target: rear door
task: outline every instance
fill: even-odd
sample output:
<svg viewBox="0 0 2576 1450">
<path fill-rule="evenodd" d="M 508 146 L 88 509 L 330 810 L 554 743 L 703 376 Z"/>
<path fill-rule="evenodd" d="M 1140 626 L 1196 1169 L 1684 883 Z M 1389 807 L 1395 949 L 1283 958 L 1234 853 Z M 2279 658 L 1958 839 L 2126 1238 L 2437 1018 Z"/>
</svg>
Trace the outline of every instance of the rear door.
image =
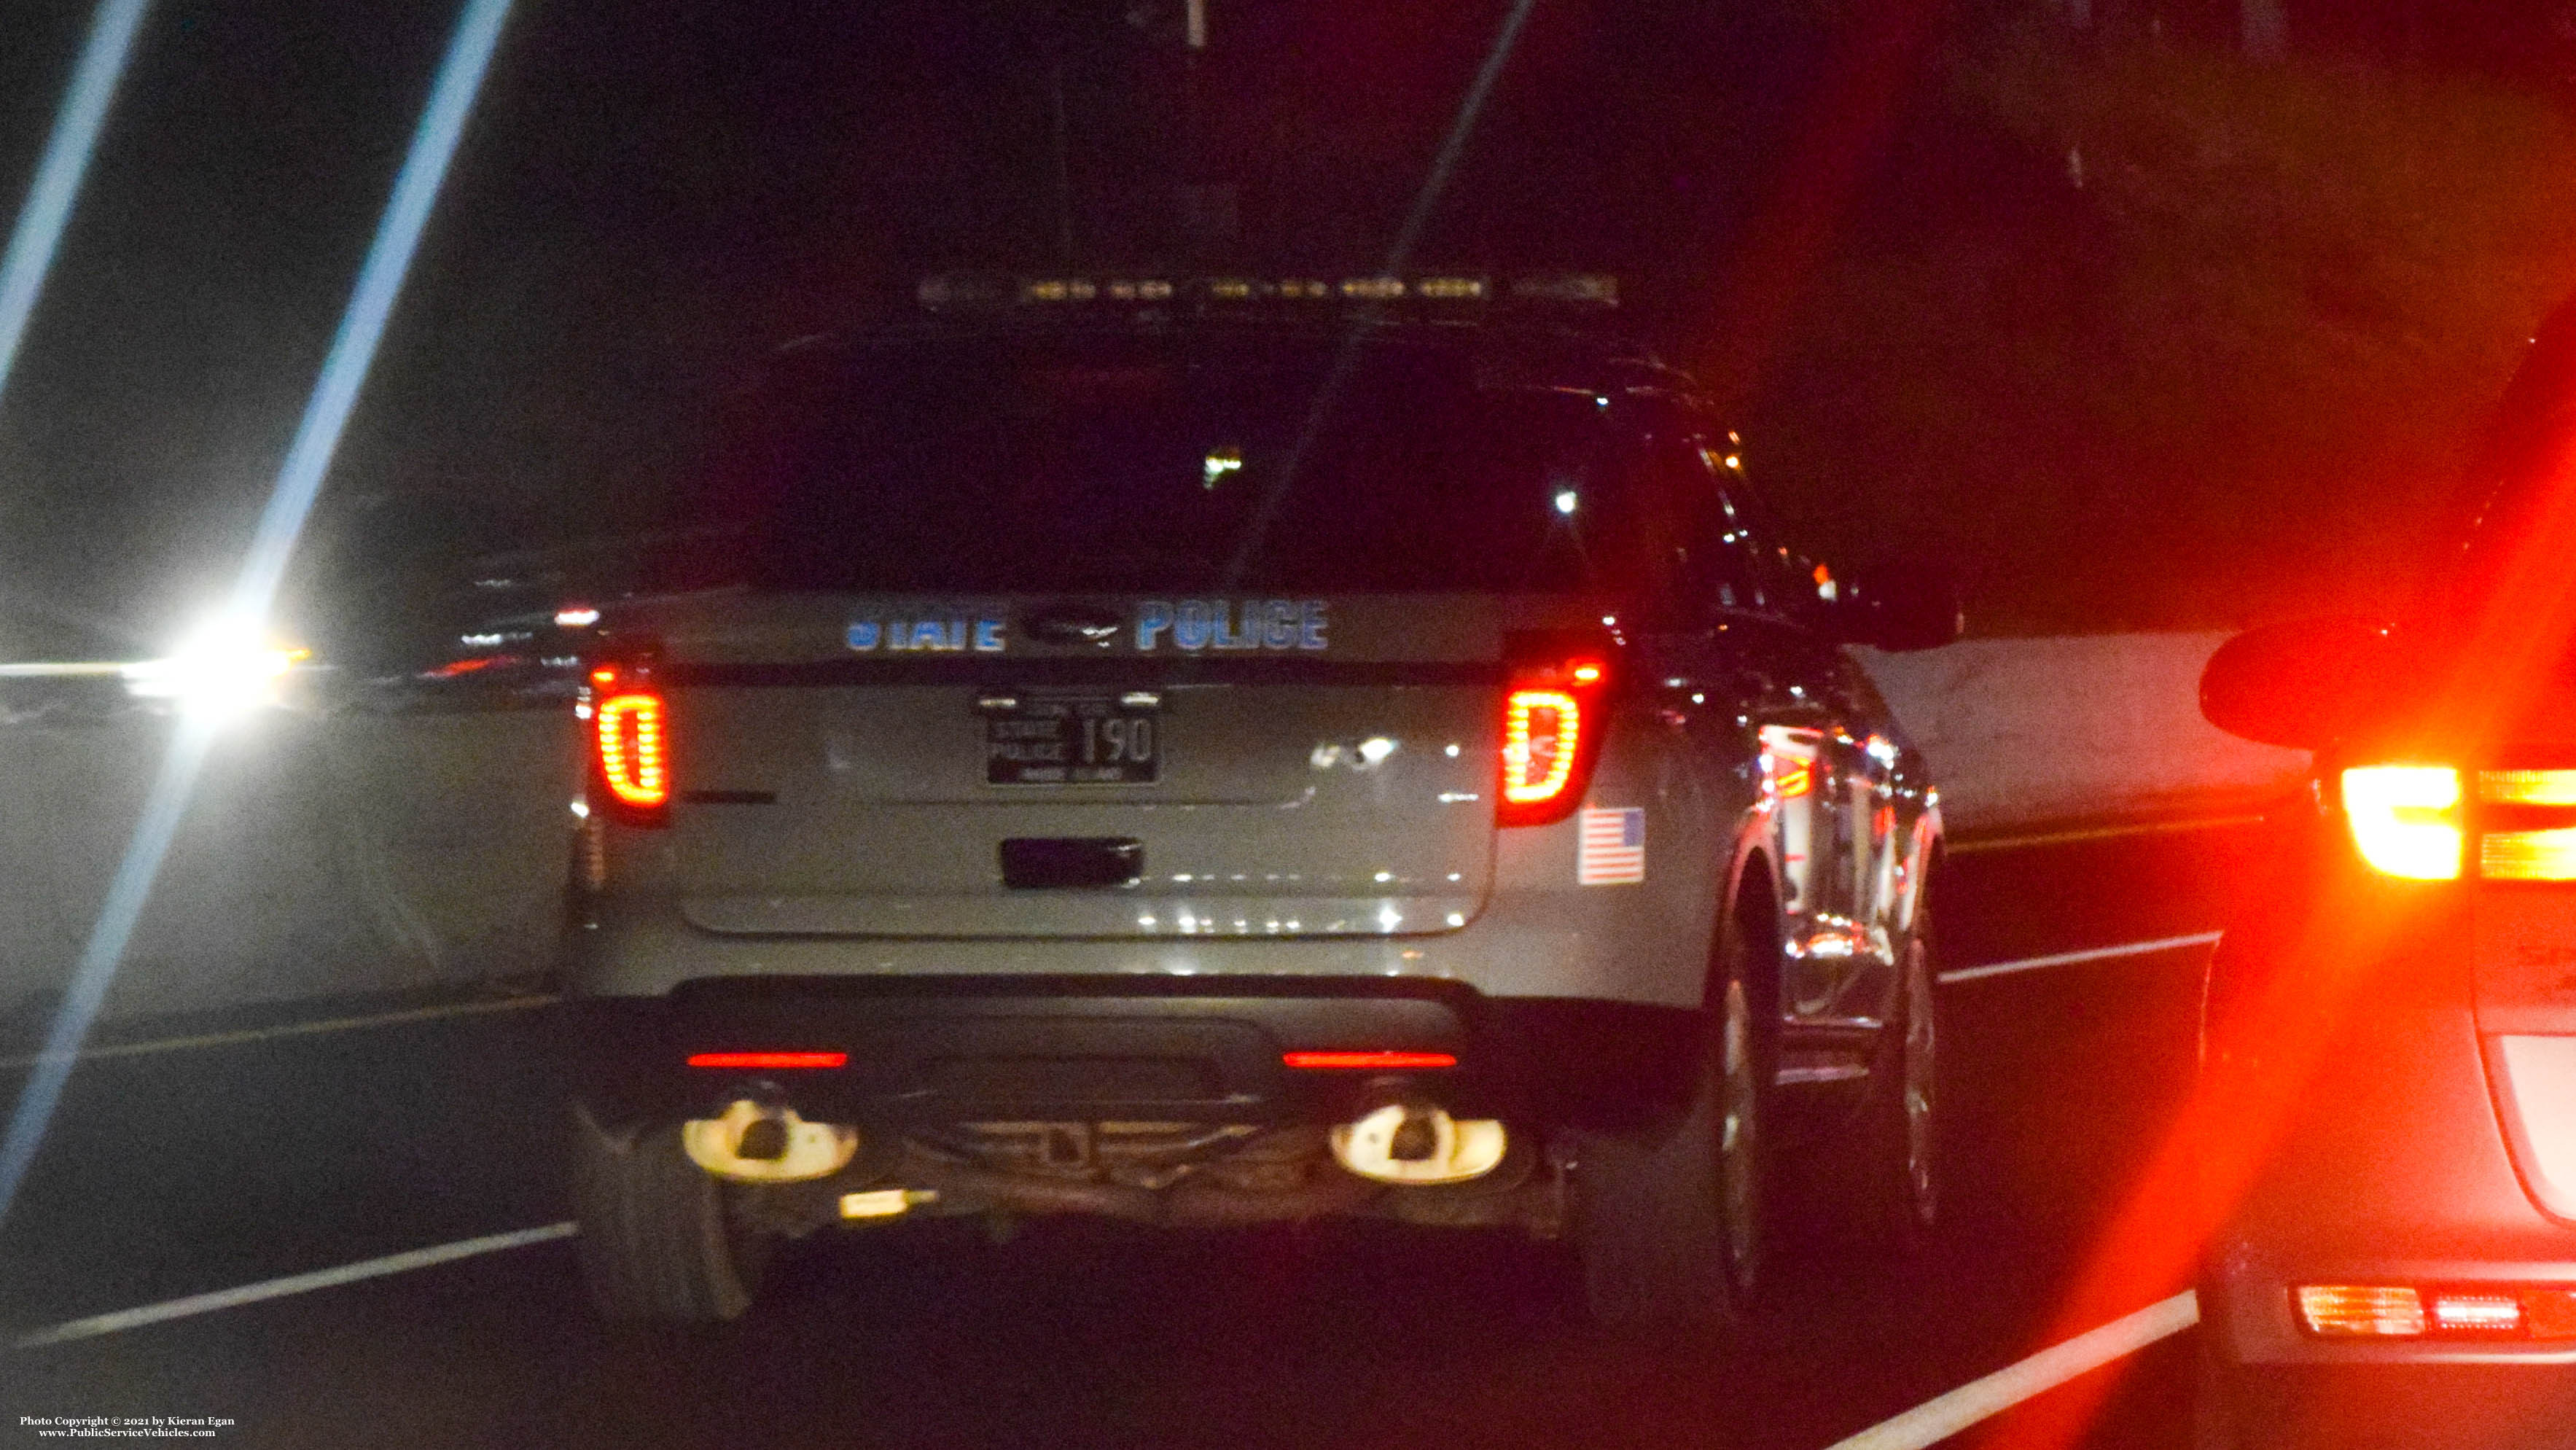
<svg viewBox="0 0 2576 1450">
<path fill-rule="evenodd" d="M 695 658 L 671 669 L 683 786 L 674 822 L 688 918 L 709 930 L 923 936 L 1088 936 L 1373 934 L 1456 929 L 1479 911 L 1490 873 L 1502 613 L 1490 598 L 1353 596 L 1294 598 L 1085 597 L 931 601 L 854 596 L 776 601 L 763 630 L 825 642 L 840 653 L 744 650 L 721 625 L 680 641 Z M 1049 643 L 1045 626 L 1063 620 L 1115 622 L 1103 645 Z M 912 632 L 923 644 L 854 652 L 845 640 Z M 962 624 L 967 650 L 929 643 L 933 628 L 954 640 Z"/>
<path fill-rule="evenodd" d="M 1757 798 L 1780 871 L 1786 934 L 1780 1004 L 1791 1022 L 1834 1023 L 1870 1015 L 1860 1008 L 1876 949 L 1867 925 L 1868 836 L 1874 788 L 1863 740 L 1855 739 L 1839 650 L 1809 625 L 1816 591 L 1764 527 L 1741 482 L 1741 460 L 1728 436 L 1681 409 L 1649 409 L 1648 466 L 1671 511 L 1673 630 L 1657 641 L 1652 675 L 1673 714 L 1696 721 L 1722 769 L 1750 759 L 1760 776 Z"/>
<path fill-rule="evenodd" d="M 960 340 L 841 359 L 776 398 L 718 480 L 727 504 L 748 506 L 736 586 L 624 612 L 617 628 L 655 640 L 672 700 L 676 883 L 689 921 L 717 932 L 952 937 L 1377 935 L 1458 930 L 1481 911 L 1491 876 L 1505 657 L 1516 634 L 1593 624 L 1630 548 L 1599 407 L 1590 395 L 1483 387 L 1470 360 L 1436 349 L 1125 335 Z"/>
</svg>

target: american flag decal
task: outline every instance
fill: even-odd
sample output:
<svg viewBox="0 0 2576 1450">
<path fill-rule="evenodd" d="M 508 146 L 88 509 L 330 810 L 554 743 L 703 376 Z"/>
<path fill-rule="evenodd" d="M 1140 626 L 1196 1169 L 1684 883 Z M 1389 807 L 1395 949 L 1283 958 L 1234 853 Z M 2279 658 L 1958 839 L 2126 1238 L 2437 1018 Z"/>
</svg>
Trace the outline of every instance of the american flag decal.
<svg viewBox="0 0 2576 1450">
<path fill-rule="evenodd" d="M 1644 812 L 1641 808 L 1610 809 L 1582 809 L 1578 850 L 1578 885 L 1639 883 L 1645 879 Z"/>
</svg>

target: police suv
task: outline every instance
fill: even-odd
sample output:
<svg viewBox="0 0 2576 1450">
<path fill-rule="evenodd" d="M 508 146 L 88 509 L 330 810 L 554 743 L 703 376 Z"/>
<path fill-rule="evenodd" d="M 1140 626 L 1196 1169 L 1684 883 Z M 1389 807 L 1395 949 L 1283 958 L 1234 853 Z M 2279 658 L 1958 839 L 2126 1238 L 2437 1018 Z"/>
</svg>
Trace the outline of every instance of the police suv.
<svg viewBox="0 0 2576 1450">
<path fill-rule="evenodd" d="M 1927 648 L 1956 634 L 1956 593 L 1919 570 L 1842 579 L 1781 545 L 1728 432 L 1680 376 L 1576 325 L 1616 295 L 1607 279 L 939 279 L 918 322 L 785 349 L 706 472 L 711 517 L 644 592 L 601 607 L 577 712 L 590 760 L 575 849 L 570 994 L 582 1021 L 576 1175 L 587 1281 L 608 1316 L 686 1322 L 742 1314 L 778 1241 L 833 1223 L 1073 1212 L 1179 1227 L 1370 1215 L 1426 1225 L 1510 1226 L 1574 1244 L 1590 1309 L 1614 1324 L 1716 1322 L 1753 1291 L 1793 1162 L 1855 1222 L 1900 1242 L 1929 1227 L 1938 1202 L 1928 876 L 1941 848 L 1939 812 L 1919 757 L 1842 645 Z"/>
</svg>

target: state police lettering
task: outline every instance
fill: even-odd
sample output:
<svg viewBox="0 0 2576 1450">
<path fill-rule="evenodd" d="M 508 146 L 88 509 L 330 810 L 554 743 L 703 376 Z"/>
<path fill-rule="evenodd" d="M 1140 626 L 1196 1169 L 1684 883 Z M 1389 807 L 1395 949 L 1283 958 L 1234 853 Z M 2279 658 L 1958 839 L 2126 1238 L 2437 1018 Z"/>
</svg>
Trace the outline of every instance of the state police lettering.
<svg viewBox="0 0 2576 1450">
<path fill-rule="evenodd" d="M 859 619 L 849 624 L 845 638 L 850 650 L 864 652 L 882 649 L 891 651 L 974 652 L 999 652 L 1005 649 L 1004 619 L 994 614 L 940 618 Z"/>
<path fill-rule="evenodd" d="M 1134 639 L 1138 652 L 1152 652 L 1166 644 L 1188 653 L 1204 650 L 1322 650 L 1327 648 L 1327 603 L 1323 600 L 1264 600 L 1184 599 L 1176 601 L 1148 600 L 1138 605 Z"/>
</svg>

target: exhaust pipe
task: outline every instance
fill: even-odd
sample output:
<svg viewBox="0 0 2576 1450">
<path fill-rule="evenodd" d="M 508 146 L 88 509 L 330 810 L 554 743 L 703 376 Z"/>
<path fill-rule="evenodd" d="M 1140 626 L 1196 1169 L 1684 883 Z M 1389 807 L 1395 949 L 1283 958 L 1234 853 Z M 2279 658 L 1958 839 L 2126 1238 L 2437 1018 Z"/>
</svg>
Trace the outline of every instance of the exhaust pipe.
<svg viewBox="0 0 2576 1450">
<path fill-rule="evenodd" d="M 792 1108 L 766 1105 L 744 1098 L 733 1101 L 714 1119 L 691 1119 L 683 1126 L 683 1144 L 688 1156 L 704 1170 L 721 1178 L 748 1183 L 795 1183 L 826 1177 L 841 1170 L 853 1159 L 861 1142 L 857 1129 L 850 1125 L 806 1122 Z"/>
<path fill-rule="evenodd" d="M 1493 1171 L 1504 1159 L 1508 1136 L 1498 1120 L 1456 1120 L 1442 1108 L 1413 1102 L 1393 1102 L 1329 1131 L 1328 1139 L 1334 1158 L 1347 1172 L 1383 1183 L 1420 1186 L 1460 1183 Z"/>
</svg>

